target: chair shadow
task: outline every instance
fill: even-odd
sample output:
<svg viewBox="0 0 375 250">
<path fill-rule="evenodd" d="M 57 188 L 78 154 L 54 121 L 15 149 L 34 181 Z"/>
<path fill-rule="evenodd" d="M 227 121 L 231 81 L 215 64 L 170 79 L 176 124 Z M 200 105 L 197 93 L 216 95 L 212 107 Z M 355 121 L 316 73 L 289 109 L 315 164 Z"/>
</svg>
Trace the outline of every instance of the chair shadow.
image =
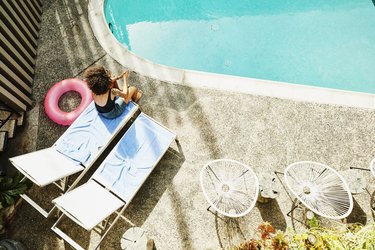
<svg viewBox="0 0 375 250">
<path fill-rule="evenodd" d="M 276 199 L 271 199 L 270 201 L 266 203 L 262 203 L 258 202 L 257 203 L 256 205 L 260 212 L 261 216 L 264 222 L 265 221 L 270 222 L 275 229 L 278 229 L 284 231 L 286 230 L 287 226 L 286 220 L 280 208 Z"/>
<path fill-rule="evenodd" d="M 353 209 L 352 211 L 346 219 L 346 222 L 349 223 L 359 223 L 363 225 L 365 225 L 367 222 L 367 216 L 366 214 L 355 199 L 353 198 Z"/>
<path fill-rule="evenodd" d="M 178 151 L 171 148 L 169 149 L 144 183 L 128 206 L 123 215 L 138 227 L 142 226 L 166 190 L 181 167 L 185 160 L 182 150 Z M 111 230 L 110 237 L 108 237 L 103 241 L 102 245 L 113 246 L 118 246 L 119 243 L 122 236 L 127 230 L 133 226 L 123 220 L 119 220 Z"/>
<path fill-rule="evenodd" d="M 227 249 L 234 246 L 237 246 L 245 241 L 247 233 L 245 232 L 249 230 L 248 220 L 242 218 L 233 218 L 220 215 L 216 212 L 209 210 L 209 212 L 213 213 L 215 217 L 215 224 L 217 237 L 221 249 Z M 257 203 L 256 205 L 260 212 L 262 217 L 263 221 L 268 221 L 277 229 L 285 231 L 287 227 L 287 224 L 283 214 L 276 200 L 271 199 L 268 203 Z"/>
<path fill-rule="evenodd" d="M 241 218 L 233 218 L 219 215 L 217 212 L 215 212 L 209 211 L 214 214 L 215 218 L 215 225 L 217 237 L 221 249 L 227 249 L 231 247 L 231 246 L 235 246 L 238 245 L 246 240 L 245 234 L 241 228 L 240 223 Z"/>
<path fill-rule="evenodd" d="M 184 161 L 184 157 L 178 157 L 178 153 L 174 149 L 169 149 L 163 158 L 156 167 L 142 186 L 134 198 L 129 205 L 125 212 L 126 216 L 129 216 L 129 219 L 138 226 L 143 224 L 167 188 L 181 167 Z"/>
</svg>

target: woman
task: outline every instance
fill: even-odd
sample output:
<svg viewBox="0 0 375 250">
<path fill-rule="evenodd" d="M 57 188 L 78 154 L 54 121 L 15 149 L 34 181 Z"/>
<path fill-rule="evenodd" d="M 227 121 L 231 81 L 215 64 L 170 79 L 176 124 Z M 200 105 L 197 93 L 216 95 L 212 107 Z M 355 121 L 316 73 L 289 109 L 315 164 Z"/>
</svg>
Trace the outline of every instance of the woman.
<svg viewBox="0 0 375 250">
<path fill-rule="evenodd" d="M 106 118 L 111 119 L 115 118 L 121 115 L 125 108 L 127 103 L 132 100 L 137 103 L 142 96 L 142 92 L 133 86 L 129 87 L 127 81 L 129 75 L 129 71 L 126 71 L 117 77 L 112 77 L 109 71 L 100 65 L 94 65 L 85 70 L 83 75 L 89 87 L 93 93 L 93 99 L 95 103 L 96 108 L 101 116 Z M 123 78 L 124 84 L 122 92 L 117 85 L 117 80 Z"/>
</svg>

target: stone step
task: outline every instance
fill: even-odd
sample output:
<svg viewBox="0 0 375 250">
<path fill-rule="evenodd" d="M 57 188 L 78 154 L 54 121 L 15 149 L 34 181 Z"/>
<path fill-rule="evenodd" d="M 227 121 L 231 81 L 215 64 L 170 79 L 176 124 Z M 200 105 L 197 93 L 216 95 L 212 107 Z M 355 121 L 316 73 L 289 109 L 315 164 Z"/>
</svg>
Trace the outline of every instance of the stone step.
<svg viewBox="0 0 375 250">
<path fill-rule="evenodd" d="M 0 110 L 0 120 L 2 121 L 8 118 L 9 115 L 11 115 L 11 112 L 6 110 Z"/>
<path fill-rule="evenodd" d="M 17 120 L 16 125 L 20 127 L 21 126 L 24 124 L 25 118 L 25 112 L 22 112 L 21 115 L 14 115 L 11 117 L 15 116 L 16 122 Z"/>
<path fill-rule="evenodd" d="M 16 126 L 16 120 L 12 119 L 10 119 L 0 128 L 0 132 L 8 132 L 8 138 L 13 138 L 15 134 Z"/>
<path fill-rule="evenodd" d="M 8 132 L 4 131 L 6 132 L 0 132 L 0 152 L 2 152 L 6 149 L 8 138 Z"/>
<path fill-rule="evenodd" d="M 22 126 L 25 120 L 25 112 L 23 112 L 20 114 L 15 113 L 13 114 L 9 111 L 4 110 L 0 110 L 0 120 L 4 120 L 8 118 L 9 114 L 10 116 L 11 114 L 10 119 L 14 119 L 17 120 L 16 126 Z"/>
</svg>

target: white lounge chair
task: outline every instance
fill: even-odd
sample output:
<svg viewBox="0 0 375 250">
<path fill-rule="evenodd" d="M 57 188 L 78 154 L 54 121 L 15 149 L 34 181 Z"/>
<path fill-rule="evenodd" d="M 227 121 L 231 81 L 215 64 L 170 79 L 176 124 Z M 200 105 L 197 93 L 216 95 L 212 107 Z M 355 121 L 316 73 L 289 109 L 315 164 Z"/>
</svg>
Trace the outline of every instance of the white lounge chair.
<svg viewBox="0 0 375 250">
<path fill-rule="evenodd" d="M 89 180 L 84 184 L 65 194 L 53 200 L 57 207 L 62 213 L 51 229 L 55 232 L 76 249 L 83 249 L 80 245 L 58 227 L 65 215 L 77 224 L 87 230 L 91 230 L 103 222 L 108 222 L 107 218 L 114 213 L 118 215 L 110 222 L 105 224 L 110 226 L 106 228 L 102 234 L 99 242 L 97 248 L 119 218 L 126 219 L 122 214 L 144 182 L 165 153 L 168 149 L 173 140 L 176 140 L 176 134 L 144 114 L 142 112 L 130 127 L 125 134 Z"/>
<path fill-rule="evenodd" d="M 25 176 L 24 180 L 28 179 L 41 188 L 53 183 L 55 184 L 64 192 L 73 188 L 89 169 L 95 164 L 99 157 L 116 136 L 124 127 L 127 123 L 139 110 L 138 105 L 134 103 L 130 102 L 121 116 L 115 119 L 110 120 L 99 116 L 94 104 L 93 101 L 60 137 L 52 147 L 18 156 L 9 159 L 12 164 Z M 48 210 L 44 208 L 28 195 L 24 193 L 21 197 L 39 211 L 43 216 L 48 217 L 54 209 L 54 207 Z M 79 172 L 81 172 L 72 184 L 68 188 L 68 177 Z"/>
</svg>

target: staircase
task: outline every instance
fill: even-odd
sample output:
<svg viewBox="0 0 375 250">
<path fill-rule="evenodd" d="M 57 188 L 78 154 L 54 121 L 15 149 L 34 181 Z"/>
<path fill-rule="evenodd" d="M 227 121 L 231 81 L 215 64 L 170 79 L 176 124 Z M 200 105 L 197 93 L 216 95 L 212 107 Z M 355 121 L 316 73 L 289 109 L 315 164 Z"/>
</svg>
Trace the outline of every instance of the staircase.
<svg viewBox="0 0 375 250">
<path fill-rule="evenodd" d="M 0 0 L 0 14 L 1 18 L 0 37 L 0 57 L 1 59 L 0 74 L 0 154 L 5 151 L 9 140 L 13 138 L 18 127 L 23 125 L 25 113 L 33 104 L 33 100 L 31 99 L 32 89 L 35 73 L 35 69 L 39 31 L 41 27 L 42 15 L 42 0 L 32 0 L 22 1 L 6 0 Z"/>
<path fill-rule="evenodd" d="M 8 140 L 14 138 L 17 128 L 18 127 L 22 126 L 24 124 L 24 120 L 25 112 L 23 112 L 20 114 L 15 113 L 4 108 L 0 107 L 0 153 L 6 150 L 7 144 L 8 144 Z"/>
</svg>

